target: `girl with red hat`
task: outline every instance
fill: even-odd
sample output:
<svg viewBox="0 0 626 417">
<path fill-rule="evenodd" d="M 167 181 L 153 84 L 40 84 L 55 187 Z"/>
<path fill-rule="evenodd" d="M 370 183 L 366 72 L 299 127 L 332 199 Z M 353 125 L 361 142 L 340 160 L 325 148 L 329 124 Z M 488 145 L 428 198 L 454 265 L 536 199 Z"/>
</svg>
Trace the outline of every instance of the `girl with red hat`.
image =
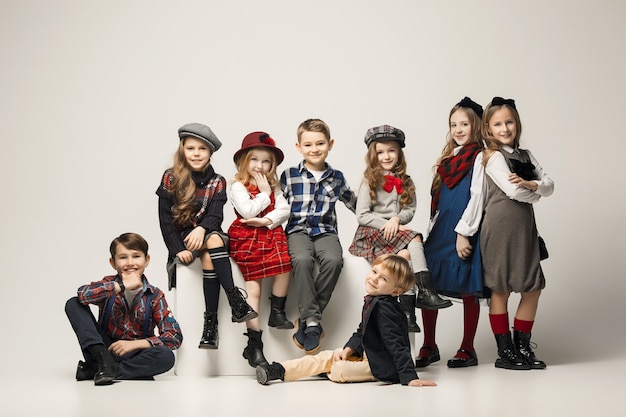
<svg viewBox="0 0 626 417">
<path fill-rule="evenodd" d="M 285 306 L 291 268 L 286 239 L 282 224 L 289 217 L 290 207 L 282 193 L 276 171 L 277 166 L 285 159 L 283 153 L 276 145 L 274 139 L 264 132 L 253 132 L 244 137 L 241 148 L 233 155 L 237 172 L 231 185 L 229 198 L 235 209 L 236 218 L 228 229 L 230 239 L 230 254 L 239 267 L 244 278 L 249 302 L 255 311 L 259 311 L 262 286 L 262 279 L 274 276 L 270 300 L 271 308 L 267 325 L 280 329 L 291 329 L 295 326 L 286 317 Z M 252 367 L 268 364 L 264 356 L 261 336 L 260 319 L 256 317 L 246 321 L 248 342 L 243 352 L 244 357 Z"/>
</svg>

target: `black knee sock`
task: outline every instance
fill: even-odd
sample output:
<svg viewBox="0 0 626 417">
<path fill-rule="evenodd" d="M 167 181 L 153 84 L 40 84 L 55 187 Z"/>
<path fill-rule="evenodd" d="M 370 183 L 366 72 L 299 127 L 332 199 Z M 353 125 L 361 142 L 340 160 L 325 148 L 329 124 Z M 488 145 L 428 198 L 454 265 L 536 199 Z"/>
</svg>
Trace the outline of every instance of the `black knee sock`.
<svg viewBox="0 0 626 417">
<path fill-rule="evenodd" d="M 203 270 L 203 288 L 205 304 L 205 312 L 217 312 L 218 310 L 220 289 L 220 285 L 215 273 L 215 271 Z"/>
<path fill-rule="evenodd" d="M 208 251 L 212 261 L 217 278 L 224 289 L 234 288 L 234 283 L 232 275 L 232 270 L 229 256 L 224 247 L 209 249 Z"/>
</svg>

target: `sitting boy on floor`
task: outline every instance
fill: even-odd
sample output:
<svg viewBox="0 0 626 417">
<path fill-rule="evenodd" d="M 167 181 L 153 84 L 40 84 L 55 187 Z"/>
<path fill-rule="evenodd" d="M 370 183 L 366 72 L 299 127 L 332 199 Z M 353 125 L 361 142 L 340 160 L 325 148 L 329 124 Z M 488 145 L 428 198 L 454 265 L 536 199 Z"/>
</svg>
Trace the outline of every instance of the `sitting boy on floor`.
<svg viewBox="0 0 626 417">
<path fill-rule="evenodd" d="M 256 373 L 258 382 L 265 385 L 272 380 L 292 381 L 325 373 L 332 382 L 354 382 L 379 381 L 419 387 L 424 386 L 436 386 L 435 382 L 418 379 L 411 354 L 407 322 L 398 300 L 398 296 L 414 286 L 414 275 L 406 259 L 394 254 L 385 254 L 375 260 L 365 282 L 366 293 L 361 322 L 342 350 L 326 350 L 314 355 L 272 364 L 257 366 Z"/>
<path fill-rule="evenodd" d="M 93 380 L 96 385 L 109 385 L 116 379 L 152 379 L 154 375 L 164 373 L 173 367 L 175 360 L 173 351 L 181 345 L 183 337 L 179 325 L 172 315 L 162 291 L 148 282 L 144 272 L 149 263 L 148 244 L 142 236 L 134 233 L 125 233 L 113 240 L 110 246 L 110 264 L 118 273 L 78 288 L 77 295 L 67 301 L 65 310 L 79 342 L 85 361 L 79 361 L 76 376 L 77 380 Z M 99 323 L 94 317 L 89 307 L 90 303 L 99 307 Z M 153 331 L 156 326 L 159 332 L 157 337 Z"/>
</svg>

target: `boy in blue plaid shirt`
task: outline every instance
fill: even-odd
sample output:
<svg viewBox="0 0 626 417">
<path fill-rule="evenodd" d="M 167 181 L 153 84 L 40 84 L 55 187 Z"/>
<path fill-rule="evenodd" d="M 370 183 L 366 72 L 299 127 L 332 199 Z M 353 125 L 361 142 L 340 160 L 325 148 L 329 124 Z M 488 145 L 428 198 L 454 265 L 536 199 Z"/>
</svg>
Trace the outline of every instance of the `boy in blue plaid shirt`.
<svg viewBox="0 0 626 417">
<path fill-rule="evenodd" d="M 322 314 L 330 299 L 343 265 L 342 249 L 337 233 L 337 219 L 335 208 L 337 201 L 343 202 L 350 211 L 355 212 L 356 196 L 350 188 L 341 172 L 330 167 L 325 161 L 334 144 L 328 125 L 320 119 L 308 119 L 300 124 L 297 130 L 298 141 L 295 146 L 305 159 L 297 166 L 289 168 L 282 173 L 280 180 L 284 195 L 291 206 L 291 212 L 285 230 L 287 237 L 292 266 L 292 276 L 296 284 L 300 317 L 296 324 L 296 332 L 293 336 L 294 343 L 308 354 L 313 354 L 320 350 L 320 340 L 324 334 L 321 324 Z M 315 273 L 315 263 L 319 262 L 319 272 Z"/>
</svg>

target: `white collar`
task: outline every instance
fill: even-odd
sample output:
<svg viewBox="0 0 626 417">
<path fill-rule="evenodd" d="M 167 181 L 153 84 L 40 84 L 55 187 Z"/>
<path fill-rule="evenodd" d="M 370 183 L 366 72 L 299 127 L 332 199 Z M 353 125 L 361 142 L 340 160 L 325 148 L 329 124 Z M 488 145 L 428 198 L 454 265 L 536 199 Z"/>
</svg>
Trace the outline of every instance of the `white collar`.
<svg viewBox="0 0 626 417">
<path fill-rule="evenodd" d="M 514 148 L 508 145 L 502 145 L 501 149 L 507 151 L 508 153 L 512 153 L 516 150 Z"/>
</svg>

